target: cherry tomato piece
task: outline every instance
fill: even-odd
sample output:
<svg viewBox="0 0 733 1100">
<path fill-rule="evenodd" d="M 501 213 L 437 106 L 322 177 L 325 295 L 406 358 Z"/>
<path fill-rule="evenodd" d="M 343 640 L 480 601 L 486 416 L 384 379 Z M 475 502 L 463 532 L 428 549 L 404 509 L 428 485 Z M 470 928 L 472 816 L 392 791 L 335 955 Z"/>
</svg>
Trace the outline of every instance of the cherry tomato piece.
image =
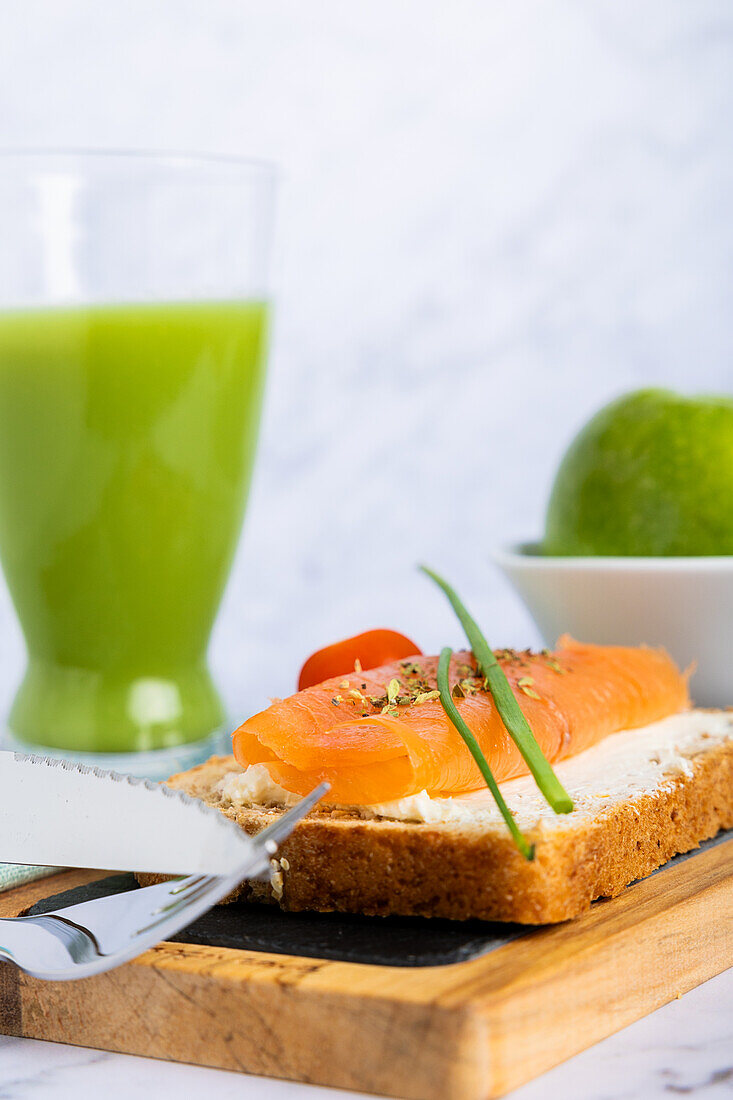
<svg viewBox="0 0 733 1100">
<path fill-rule="evenodd" d="M 423 653 L 419 647 L 403 634 L 387 629 L 374 629 L 325 647 L 312 654 L 303 665 L 298 682 L 298 691 L 337 676 L 347 676 L 353 673 L 358 664 L 365 670 L 373 668 Z"/>
</svg>

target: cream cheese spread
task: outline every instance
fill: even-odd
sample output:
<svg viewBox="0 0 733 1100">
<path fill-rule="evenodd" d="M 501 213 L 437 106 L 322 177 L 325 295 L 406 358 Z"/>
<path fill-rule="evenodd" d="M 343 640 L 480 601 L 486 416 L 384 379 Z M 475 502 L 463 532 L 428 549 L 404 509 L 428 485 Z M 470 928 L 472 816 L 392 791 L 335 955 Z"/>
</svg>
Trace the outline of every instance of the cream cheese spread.
<svg viewBox="0 0 733 1100">
<path fill-rule="evenodd" d="M 501 783 L 502 792 L 520 827 L 526 830 L 539 827 L 558 828 L 577 823 L 578 815 L 589 814 L 595 816 L 611 803 L 655 792 L 678 777 L 692 775 L 694 756 L 733 738 L 733 712 L 693 710 L 671 716 L 647 726 L 610 735 L 589 749 L 555 764 L 554 770 L 574 801 L 574 812 L 569 815 L 555 815 L 529 775 Z M 425 791 L 392 802 L 351 808 L 353 812 L 367 819 L 383 818 L 411 822 L 489 825 L 503 821 L 488 789 L 483 789 L 449 798 L 433 798 Z M 219 790 L 224 800 L 236 805 L 290 805 L 298 798 L 276 784 L 270 777 L 265 764 L 255 764 L 240 773 L 229 773 L 220 781 Z"/>
<path fill-rule="evenodd" d="M 280 786 L 273 780 L 264 764 L 253 764 L 241 772 L 229 772 L 219 781 L 218 790 L 224 800 L 234 805 L 289 806 L 298 801 L 298 796 L 292 794 Z"/>
</svg>

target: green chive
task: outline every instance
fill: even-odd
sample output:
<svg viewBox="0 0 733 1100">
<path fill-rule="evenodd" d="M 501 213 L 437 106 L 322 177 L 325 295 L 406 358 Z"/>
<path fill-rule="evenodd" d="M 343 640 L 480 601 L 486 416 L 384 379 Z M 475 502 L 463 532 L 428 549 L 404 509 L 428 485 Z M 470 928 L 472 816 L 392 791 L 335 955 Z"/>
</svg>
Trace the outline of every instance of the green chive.
<svg viewBox="0 0 733 1100">
<path fill-rule="evenodd" d="M 573 808 L 572 800 L 560 783 L 538 744 L 503 671 L 480 629 L 463 604 L 454 589 L 442 578 L 427 566 L 420 566 L 421 570 L 439 586 L 447 597 L 464 629 L 479 669 L 495 701 L 500 717 L 523 757 L 540 790 L 549 804 L 556 813 L 570 813 Z"/>
<path fill-rule="evenodd" d="M 485 781 L 494 798 L 501 813 L 521 854 L 528 860 L 533 860 L 535 852 L 534 845 L 530 845 L 519 829 L 501 793 L 483 753 L 470 729 L 458 711 L 451 696 L 449 681 L 449 669 L 452 650 L 447 647 L 441 651 L 437 674 L 437 683 L 441 703 L 448 717 L 465 742 L 478 766 Z"/>
</svg>

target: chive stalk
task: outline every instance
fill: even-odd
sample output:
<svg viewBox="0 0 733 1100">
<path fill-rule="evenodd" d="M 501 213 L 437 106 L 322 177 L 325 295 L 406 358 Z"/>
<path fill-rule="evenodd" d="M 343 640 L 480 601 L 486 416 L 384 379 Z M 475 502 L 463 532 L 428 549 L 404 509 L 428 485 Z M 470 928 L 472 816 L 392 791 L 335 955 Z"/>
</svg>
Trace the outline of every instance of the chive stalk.
<svg viewBox="0 0 733 1100">
<path fill-rule="evenodd" d="M 534 859 L 535 848 L 527 840 L 519 829 L 509 808 L 506 803 L 485 757 L 473 734 L 456 707 L 451 696 L 449 680 L 449 668 L 452 650 L 447 646 L 441 651 L 437 673 L 437 683 L 441 703 L 446 714 L 463 739 L 477 764 L 486 783 L 493 796 L 515 842 L 523 857 L 530 861 Z"/>
<path fill-rule="evenodd" d="M 477 663 L 478 668 L 493 698 L 500 716 L 508 732 L 516 744 L 541 792 L 555 813 L 570 813 L 573 808 L 572 800 L 561 784 L 543 753 L 520 707 L 504 672 L 479 627 L 454 590 L 442 577 L 426 566 L 420 566 L 421 570 L 437 584 L 447 597 L 465 632 Z"/>
</svg>

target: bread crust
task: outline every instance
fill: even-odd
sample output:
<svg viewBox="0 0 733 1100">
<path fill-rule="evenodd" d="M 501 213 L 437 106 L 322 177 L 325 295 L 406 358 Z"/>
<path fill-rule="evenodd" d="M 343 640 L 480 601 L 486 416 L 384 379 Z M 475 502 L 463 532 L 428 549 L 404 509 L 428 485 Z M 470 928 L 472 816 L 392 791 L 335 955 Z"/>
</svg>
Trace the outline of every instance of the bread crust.
<svg viewBox="0 0 733 1100">
<path fill-rule="evenodd" d="M 528 834 L 536 846 L 536 858 L 530 863 L 519 854 L 505 830 L 463 824 L 432 824 L 363 819 L 345 810 L 315 809 L 279 849 L 274 883 L 246 882 L 228 898 L 279 904 L 284 910 L 338 911 L 378 916 L 399 915 L 506 921 L 530 924 L 556 923 L 582 914 L 596 898 L 617 896 L 626 885 L 653 872 L 676 854 L 691 850 L 721 829 L 733 827 L 733 740 L 693 756 L 689 774 L 669 777 L 653 792 L 612 804 L 593 818 Z M 168 784 L 212 805 L 253 835 L 279 816 L 277 808 L 235 806 L 224 802 L 216 788 L 220 779 L 231 770 L 242 771 L 232 756 L 221 756 L 171 778 Z M 139 874 L 142 885 L 166 880 L 164 875 Z"/>
</svg>

